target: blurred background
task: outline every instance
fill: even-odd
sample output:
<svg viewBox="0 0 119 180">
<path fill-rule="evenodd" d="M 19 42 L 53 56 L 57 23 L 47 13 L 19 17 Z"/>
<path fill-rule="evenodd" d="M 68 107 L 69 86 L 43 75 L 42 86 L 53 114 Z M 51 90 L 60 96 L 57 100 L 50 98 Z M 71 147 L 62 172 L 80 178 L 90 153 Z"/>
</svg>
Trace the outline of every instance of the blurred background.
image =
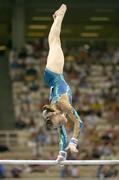
<svg viewBox="0 0 119 180">
<path fill-rule="evenodd" d="M 64 72 L 65 78 L 70 85 L 73 93 L 73 104 L 82 118 L 84 125 L 80 138 L 79 153 L 74 155 L 68 154 L 68 159 L 80 159 L 84 160 L 89 159 L 119 159 L 119 68 L 119 0 L 72 0 L 57 0 L 45 0 L 41 2 L 40 0 L 0 0 L 0 91 L 0 159 L 56 159 L 58 152 L 58 136 L 57 131 L 46 131 L 43 124 L 42 113 L 42 106 L 48 103 L 49 89 L 44 85 L 43 78 L 43 73 L 45 66 L 49 49 L 47 39 L 48 34 L 53 21 L 52 15 L 55 11 L 62 3 L 67 3 L 68 9 L 63 24 L 61 33 L 62 45 L 65 57 L 65 65 Z M 6 166 L 0 165 L 0 179 L 5 178 L 31 178 L 46 179 L 51 177 L 51 179 L 75 178 L 79 179 L 81 176 L 85 180 L 89 180 L 95 178 L 101 180 L 109 177 L 114 180 L 119 180 L 119 166 L 70 166 L 59 167 L 32 165 L 34 166 Z M 68 122 L 67 127 L 67 131 L 69 138 L 72 136 L 72 123 Z"/>
</svg>

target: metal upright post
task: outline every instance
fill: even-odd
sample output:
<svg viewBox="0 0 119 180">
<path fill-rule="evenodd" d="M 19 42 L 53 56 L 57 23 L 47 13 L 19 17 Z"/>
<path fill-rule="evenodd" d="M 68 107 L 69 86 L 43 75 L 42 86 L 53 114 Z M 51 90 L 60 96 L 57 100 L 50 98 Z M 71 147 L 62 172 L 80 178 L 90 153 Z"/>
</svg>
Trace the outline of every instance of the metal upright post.
<svg viewBox="0 0 119 180">
<path fill-rule="evenodd" d="M 15 2 L 13 6 L 13 10 L 12 25 L 12 33 L 13 47 L 17 48 L 18 50 L 24 45 L 25 39 L 25 17 L 24 4 L 24 0 L 15 0 Z"/>
</svg>

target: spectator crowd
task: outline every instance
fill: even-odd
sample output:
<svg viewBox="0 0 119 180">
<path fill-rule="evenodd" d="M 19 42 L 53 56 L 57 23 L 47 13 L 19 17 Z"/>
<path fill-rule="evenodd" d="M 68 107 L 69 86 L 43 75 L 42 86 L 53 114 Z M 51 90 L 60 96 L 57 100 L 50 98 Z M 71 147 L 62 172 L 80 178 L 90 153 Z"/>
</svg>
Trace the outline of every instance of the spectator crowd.
<svg viewBox="0 0 119 180">
<path fill-rule="evenodd" d="M 73 94 L 73 104 L 84 123 L 84 127 L 81 134 L 79 153 L 73 156 L 69 154 L 69 159 L 117 159 L 118 156 L 119 138 L 118 139 L 119 126 L 118 122 L 119 116 L 119 48 L 112 48 L 107 45 L 89 44 L 84 44 L 77 47 L 63 47 L 65 59 L 64 75 L 72 90 Z M 9 67 L 11 80 L 12 84 L 13 100 L 15 119 L 15 128 L 21 130 L 28 130 L 30 134 L 29 142 L 30 146 L 31 142 L 37 144 L 37 148 L 33 151 L 34 155 L 40 157 L 42 160 L 43 154 L 42 147 L 46 145 L 50 146 L 58 144 L 57 132 L 48 132 L 43 128 L 42 109 L 43 105 L 48 104 L 49 90 L 45 85 L 43 81 L 43 73 L 47 59 L 48 51 L 47 40 L 39 40 L 32 42 L 27 42 L 24 48 L 23 47 L 19 53 L 15 49 L 11 50 L 9 57 L 10 61 L 10 65 Z M 97 175 L 99 178 L 103 176 L 106 177 L 110 177 L 117 176 L 117 172 L 116 167 L 104 166 L 99 167 L 97 170 Z M 60 173 L 61 177 L 66 177 L 70 171 L 72 177 L 77 177 L 79 173 L 78 168 L 73 166 L 68 168 L 63 167 Z M 68 121 L 67 128 L 68 136 L 71 137 L 72 131 L 72 123 Z M 49 158 L 56 158 L 53 154 L 53 148 L 49 153 Z"/>
</svg>

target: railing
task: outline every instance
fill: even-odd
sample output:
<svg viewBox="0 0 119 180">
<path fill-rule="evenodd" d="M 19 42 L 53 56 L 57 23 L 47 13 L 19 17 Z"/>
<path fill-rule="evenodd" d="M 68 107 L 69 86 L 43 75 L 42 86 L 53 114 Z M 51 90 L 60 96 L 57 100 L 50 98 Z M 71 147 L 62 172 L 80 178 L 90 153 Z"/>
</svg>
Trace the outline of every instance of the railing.
<svg viewBox="0 0 119 180">
<path fill-rule="evenodd" d="M 25 143 L 27 139 L 23 130 L 22 132 L 20 131 L 10 130 L 6 131 L 8 130 L 3 130 L 1 131 L 0 132 L 0 145 L 5 145 L 9 147 L 12 147 L 17 146 L 23 144 L 21 145 L 25 144 Z"/>
</svg>

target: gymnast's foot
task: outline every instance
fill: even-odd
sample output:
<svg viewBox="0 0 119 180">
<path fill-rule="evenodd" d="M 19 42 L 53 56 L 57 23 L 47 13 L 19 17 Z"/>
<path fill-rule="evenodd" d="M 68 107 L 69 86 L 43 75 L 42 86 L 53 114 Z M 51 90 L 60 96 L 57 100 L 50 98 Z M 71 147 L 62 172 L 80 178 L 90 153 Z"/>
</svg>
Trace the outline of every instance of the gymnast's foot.
<svg viewBox="0 0 119 180">
<path fill-rule="evenodd" d="M 53 17 L 54 21 L 57 16 L 62 16 L 62 18 L 63 18 L 67 9 L 67 6 L 64 4 L 62 4 L 58 10 L 54 12 L 56 13 L 53 14 Z"/>
</svg>

